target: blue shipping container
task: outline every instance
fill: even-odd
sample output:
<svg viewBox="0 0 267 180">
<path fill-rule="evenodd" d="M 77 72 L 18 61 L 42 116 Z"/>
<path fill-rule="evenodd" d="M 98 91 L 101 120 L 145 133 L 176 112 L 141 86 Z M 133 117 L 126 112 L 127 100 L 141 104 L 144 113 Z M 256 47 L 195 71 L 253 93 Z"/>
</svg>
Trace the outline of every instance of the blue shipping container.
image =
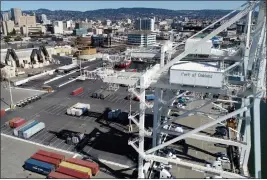
<svg viewBox="0 0 267 180">
<path fill-rule="evenodd" d="M 35 119 L 33 122 L 22 128 L 18 131 L 19 138 L 20 137 L 22 137 L 23 136 L 23 132 L 31 128 L 40 122 L 36 121 Z"/>
<path fill-rule="evenodd" d="M 147 100 L 154 100 L 155 98 L 156 97 L 152 94 L 150 95 L 146 95 L 145 98 Z"/>
<path fill-rule="evenodd" d="M 25 160 L 24 167 L 25 169 L 35 172 L 45 175 L 48 175 L 51 171 L 55 171 L 55 166 L 51 164 L 40 161 L 33 159 L 32 160 L 31 158 L 26 161 Z"/>
</svg>

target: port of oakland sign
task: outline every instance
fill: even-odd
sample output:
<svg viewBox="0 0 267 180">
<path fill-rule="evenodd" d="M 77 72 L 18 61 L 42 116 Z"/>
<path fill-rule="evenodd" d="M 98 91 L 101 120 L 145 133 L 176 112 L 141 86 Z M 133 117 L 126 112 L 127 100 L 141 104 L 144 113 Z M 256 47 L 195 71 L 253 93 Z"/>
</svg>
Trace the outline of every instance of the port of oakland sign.
<svg viewBox="0 0 267 180">
<path fill-rule="evenodd" d="M 182 71 L 181 76 L 187 77 L 191 77 L 195 78 L 196 77 L 209 78 L 213 78 L 213 75 L 199 72 L 195 73 L 197 72 L 183 72 Z"/>
</svg>

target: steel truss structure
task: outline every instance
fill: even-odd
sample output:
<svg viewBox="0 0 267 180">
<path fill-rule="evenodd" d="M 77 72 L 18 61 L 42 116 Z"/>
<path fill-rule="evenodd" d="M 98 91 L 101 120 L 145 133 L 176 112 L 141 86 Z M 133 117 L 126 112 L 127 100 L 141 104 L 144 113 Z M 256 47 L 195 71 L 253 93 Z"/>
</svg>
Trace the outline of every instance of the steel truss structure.
<svg viewBox="0 0 267 180">
<path fill-rule="evenodd" d="M 237 14 L 232 17 L 219 27 L 195 44 L 195 46 L 189 50 L 183 52 L 176 57 L 165 62 L 164 51 L 162 47 L 160 63 L 147 71 L 134 77 L 130 75 L 121 76 L 122 80 L 113 75 L 103 77 L 104 82 L 129 84 L 129 92 L 138 97 L 140 101 L 139 111 L 134 114 L 130 113 L 128 118 L 139 127 L 139 137 L 128 142 L 139 154 L 138 171 L 138 178 L 145 178 L 144 167 L 144 163 L 148 161 L 154 161 L 167 164 L 170 163 L 200 171 L 214 174 L 226 178 L 244 178 L 250 176 L 247 167 L 251 146 L 251 109 L 253 107 L 255 160 L 255 178 L 261 178 L 261 161 L 260 130 L 260 101 L 266 94 L 266 1 L 248 1 L 248 2 L 220 19 L 198 33 L 196 35 L 204 31 L 215 24 L 221 21 L 240 10 Z M 246 43 L 243 56 L 238 59 L 229 57 L 224 62 L 224 80 L 222 89 L 184 86 L 176 84 L 169 84 L 169 78 L 168 71 L 170 67 L 185 58 L 205 42 L 245 16 L 248 18 L 246 29 Z M 241 171 L 239 174 L 225 171 L 203 166 L 182 160 L 168 158 L 157 155 L 157 151 L 185 138 L 189 138 L 238 147 Z M 174 99 L 185 95 L 186 92 L 179 95 L 165 102 L 162 98 L 164 92 L 163 89 L 183 90 L 187 91 L 194 92 L 195 98 L 200 97 L 207 93 L 224 95 L 230 97 L 228 101 L 211 97 L 207 97 L 207 102 L 192 110 L 183 110 L 183 114 L 176 118 L 170 118 L 165 122 L 161 122 L 161 112 L 164 107 L 173 108 L 171 105 Z M 192 115 L 202 115 L 211 121 L 187 132 L 179 133 L 162 128 L 167 125 L 170 126 L 173 122 Z M 200 134 L 200 132 L 219 123 L 225 126 L 222 122 L 235 116 L 238 122 L 237 129 L 229 129 L 230 133 L 236 134 L 236 138 L 223 139 Z M 233 103 L 240 103 L 241 107 L 230 113 L 225 112 L 223 106 L 221 112 L 215 116 L 201 111 L 200 109 L 216 101 Z M 145 130 L 145 112 L 147 108 L 153 108 L 154 117 L 153 124 L 153 131 Z M 154 104 L 147 103 L 145 99 L 145 89 L 149 87 L 155 88 L 155 97 Z M 243 79 L 242 84 L 234 84 L 228 80 L 228 76 L 235 73 L 236 70 Z M 144 137 L 152 137 L 152 148 L 146 151 L 144 149 Z M 254 30 L 252 27 L 253 11 L 259 6 L 259 12 L 256 24 Z M 160 134 L 162 133 L 173 135 L 176 137 L 166 142 L 161 142 Z M 242 124 L 245 124 L 245 131 L 241 131 Z M 233 62 L 230 65 L 226 62 Z M 135 118 L 139 114 L 139 119 Z"/>
</svg>

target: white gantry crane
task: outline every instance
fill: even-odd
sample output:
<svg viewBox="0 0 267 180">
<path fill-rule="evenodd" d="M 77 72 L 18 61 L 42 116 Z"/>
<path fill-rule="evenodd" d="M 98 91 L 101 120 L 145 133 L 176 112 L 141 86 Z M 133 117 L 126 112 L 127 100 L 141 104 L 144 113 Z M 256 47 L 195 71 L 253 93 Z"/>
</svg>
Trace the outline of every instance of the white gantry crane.
<svg viewBox="0 0 267 180">
<path fill-rule="evenodd" d="M 244 5 L 228 14 L 201 31 L 196 34 L 198 34 L 219 22 L 231 16 L 226 22 L 199 41 L 191 48 L 181 53 L 176 57 L 165 62 L 165 58 L 161 56 L 161 62 L 144 73 L 130 74 L 124 74 L 108 76 L 104 78 L 104 82 L 121 83 L 128 83 L 130 92 L 139 98 L 140 102 L 139 110 L 133 114 L 129 112 L 129 119 L 139 127 L 139 137 L 133 140 L 129 140 L 129 144 L 139 153 L 138 166 L 138 178 L 145 178 L 144 167 L 145 162 L 160 162 L 166 164 L 170 163 L 189 168 L 198 171 L 215 174 L 224 178 L 244 178 L 250 176 L 247 168 L 251 145 L 251 110 L 253 107 L 254 140 L 255 168 L 255 178 L 261 178 L 261 160 L 260 127 L 260 101 L 266 94 L 266 1 L 248 1 Z M 246 35 L 244 53 L 238 58 L 229 56 L 228 58 L 217 59 L 217 62 L 221 61 L 223 65 L 221 68 L 222 76 L 222 84 L 220 88 L 195 86 L 184 86 L 178 83 L 170 83 L 170 76 L 169 69 L 174 65 L 180 62 L 190 54 L 194 54 L 195 51 L 206 42 L 230 26 L 246 16 L 247 16 Z M 241 173 L 230 172 L 200 165 L 180 159 L 162 157 L 155 152 L 173 144 L 185 138 L 189 138 L 232 146 L 238 148 Z M 179 97 L 183 96 L 189 91 L 194 92 L 195 96 L 202 96 L 206 93 L 224 95 L 230 97 L 229 101 L 207 96 L 206 103 L 202 104 L 194 109 L 190 110 L 178 109 L 185 112 L 178 117 L 168 119 L 164 122 L 161 121 L 161 112 L 163 108 L 170 107 L 173 101 Z M 178 133 L 168 128 L 164 128 L 173 122 L 192 115 L 200 115 L 210 119 L 210 122 L 183 133 Z M 229 137 L 225 139 L 204 135 L 199 132 L 221 123 L 234 117 L 237 120 L 237 129 L 229 128 L 229 134 L 235 134 L 236 138 Z M 215 117 L 206 112 L 202 112 L 200 109 L 216 101 L 219 102 L 240 103 L 241 107 L 230 112 L 225 112 L 223 107 L 216 107 L 223 110 Z M 147 108 L 153 108 L 154 117 L 153 124 L 153 131 L 145 130 L 145 112 Z M 162 99 L 164 93 L 163 89 L 184 90 L 185 92 L 177 96 L 166 101 Z M 145 89 L 149 87 L 155 88 L 155 99 L 153 105 L 145 101 Z M 152 148 L 145 151 L 144 146 L 144 137 L 152 137 Z M 169 134 L 177 137 L 165 142 L 161 142 L 160 133 Z M 230 75 L 236 74 L 237 71 L 241 80 L 237 85 L 228 79 Z M 253 14 L 257 7 L 259 7 L 258 17 L 254 26 L 252 26 Z M 241 131 L 242 123 L 246 127 L 244 131 Z M 232 63 L 227 65 L 227 61 Z"/>
</svg>

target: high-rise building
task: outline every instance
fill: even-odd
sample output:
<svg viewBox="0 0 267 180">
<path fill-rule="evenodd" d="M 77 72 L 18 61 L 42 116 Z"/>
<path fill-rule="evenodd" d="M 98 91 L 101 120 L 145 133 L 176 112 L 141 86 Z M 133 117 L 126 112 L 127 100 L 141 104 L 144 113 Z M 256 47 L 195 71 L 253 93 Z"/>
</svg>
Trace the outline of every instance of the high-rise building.
<svg viewBox="0 0 267 180">
<path fill-rule="evenodd" d="M 14 28 L 14 21 L 9 20 L 7 21 L 3 21 L 2 24 L 2 31 L 4 35 L 8 35 L 7 34 L 12 32 Z"/>
<path fill-rule="evenodd" d="M 22 16 L 19 18 L 19 22 L 18 23 L 19 27 L 26 26 L 31 26 L 35 27 L 36 25 L 36 18 L 35 16 L 31 16 L 27 15 L 28 16 Z"/>
<path fill-rule="evenodd" d="M 4 12 L 3 14 L 2 12 L 2 19 L 3 21 L 7 21 L 10 20 L 9 17 L 8 12 Z"/>
<path fill-rule="evenodd" d="M 75 29 L 82 29 L 80 28 L 85 29 L 87 29 L 92 28 L 92 24 L 89 22 L 90 23 L 86 22 L 88 23 L 84 22 L 80 22 L 75 24 Z"/>
<path fill-rule="evenodd" d="M 155 24 L 155 19 L 149 18 L 151 19 L 140 19 L 136 20 L 135 25 L 135 29 L 138 30 L 154 31 L 155 27 L 154 28 Z"/>
<path fill-rule="evenodd" d="M 63 34 L 63 21 L 55 21 L 54 24 L 54 33 L 57 34 Z"/>
<path fill-rule="evenodd" d="M 19 19 L 22 15 L 22 13 L 21 9 L 17 8 L 12 8 L 11 11 L 11 19 L 14 20 L 15 24 L 18 24 L 19 20 Z"/>
</svg>

